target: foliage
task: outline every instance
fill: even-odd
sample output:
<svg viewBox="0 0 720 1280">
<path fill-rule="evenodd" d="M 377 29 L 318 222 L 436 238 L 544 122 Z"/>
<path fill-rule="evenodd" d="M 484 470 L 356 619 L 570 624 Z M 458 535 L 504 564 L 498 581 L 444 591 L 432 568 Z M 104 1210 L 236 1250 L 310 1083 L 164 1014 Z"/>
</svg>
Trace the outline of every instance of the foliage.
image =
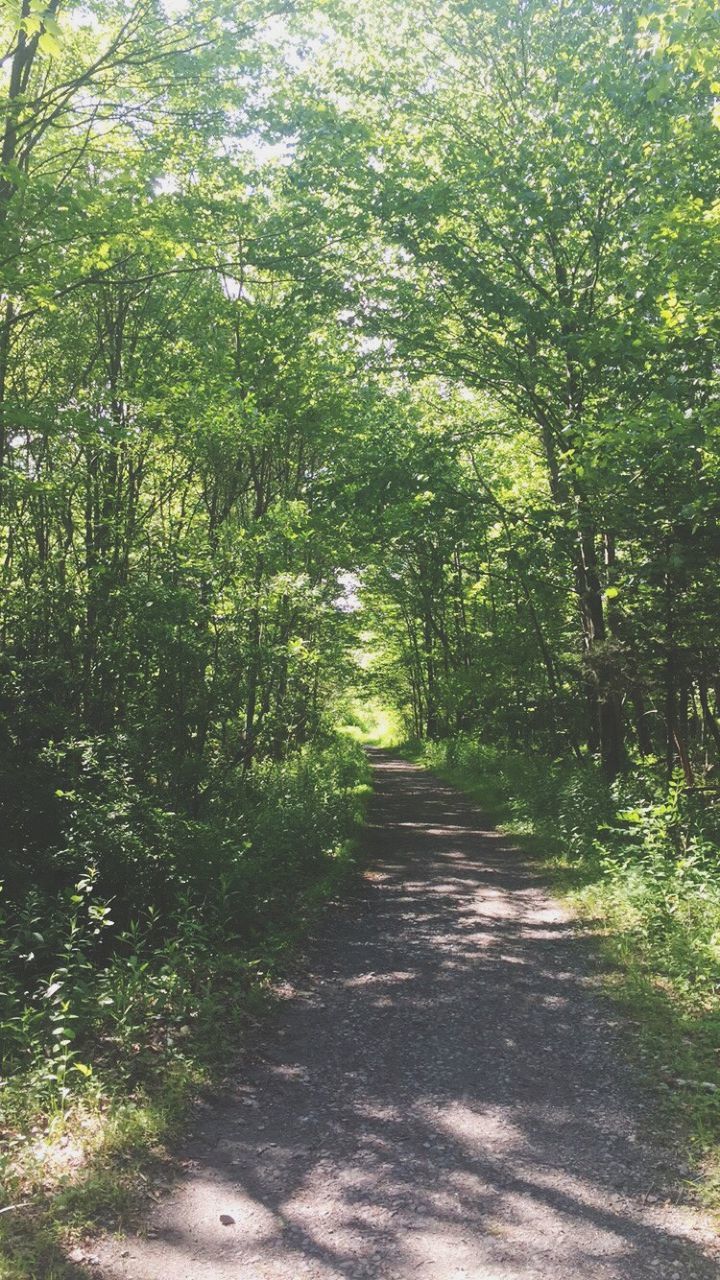
<svg viewBox="0 0 720 1280">
<path fill-rule="evenodd" d="M 78 809 L 62 859 L 86 868 L 70 887 L 49 895 L 37 888 L 3 919 L 2 991 L 3 1074 L 20 1069 L 40 1078 L 60 1107 L 69 1093 L 69 1070 L 89 1078 L 92 1069 L 83 1061 L 83 1046 L 97 1054 L 99 1044 L 126 1055 L 137 1037 L 146 1041 L 143 1053 L 197 1014 L 220 954 L 244 953 L 276 928 L 283 931 L 292 920 L 296 900 L 326 873 L 352 833 L 366 768 L 359 749 L 345 739 L 324 748 L 307 748 L 282 763 L 261 763 L 246 780 L 228 786 L 228 798 L 206 822 L 179 820 L 175 814 L 152 814 L 154 844 L 149 843 L 150 821 L 141 806 L 132 826 L 117 790 L 113 788 L 111 813 L 93 797 Z"/>
<path fill-rule="evenodd" d="M 0 795 L 6 844 L 2 906 L 6 1064 L 55 1115 L 95 1086 L 110 1051 L 148 1068 L 172 1034 L 212 1007 L 226 963 L 292 920 L 296 898 L 324 880 L 358 774 L 349 739 L 384 741 L 400 736 L 491 743 L 504 787 L 520 797 L 548 756 L 525 817 L 598 865 L 649 956 L 692 1009 L 714 964 L 713 808 L 720 751 L 718 327 L 718 13 L 707 0 L 629 0 L 600 7 L 588 0 L 201 0 L 94 0 L 70 5 L 1 2 L 0 90 Z M 326 746 L 335 723 L 345 727 L 345 745 Z"/>
<path fill-rule="evenodd" d="M 483 720 L 493 732 L 600 755 L 609 778 L 623 769 L 630 754 L 664 755 L 669 771 L 680 763 L 690 783 L 695 750 L 717 754 L 716 576 L 710 569 L 717 551 L 717 320 L 711 297 L 718 270 L 716 177 L 720 136 L 711 123 L 706 81 L 669 64 L 676 28 L 665 53 L 645 48 L 643 32 L 675 25 L 716 35 L 715 14 L 681 4 L 650 16 L 642 5 L 542 4 L 390 4 L 331 5 L 323 51 L 306 75 L 365 158 L 341 158 L 314 135 L 302 158 L 307 185 L 354 181 L 366 262 L 346 309 L 348 327 L 373 343 L 414 388 L 414 431 L 401 434 L 388 461 L 403 455 L 405 490 L 383 530 L 383 565 L 370 584 L 389 623 L 416 731 L 441 735 Z"/>
<path fill-rule="evenodd" d="M 346 734 L 356 741 L 368 746 L 390 748 L 400 745 L 404 739 L 402 720 L 393 705 L 385 703 L 376 695 L 354 693 L 343 699 L 338 708 L 338 714 L 342 722 L 339 726 L 339 731 Z"/>
</svg>

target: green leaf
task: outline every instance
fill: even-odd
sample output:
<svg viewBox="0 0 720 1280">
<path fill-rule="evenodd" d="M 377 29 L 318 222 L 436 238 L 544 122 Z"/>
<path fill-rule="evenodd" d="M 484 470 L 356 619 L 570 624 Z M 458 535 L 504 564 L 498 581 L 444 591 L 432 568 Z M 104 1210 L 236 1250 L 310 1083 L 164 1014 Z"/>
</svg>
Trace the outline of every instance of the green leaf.
<svg viewBox="0 0 720 1280">
<path fill-rule="evenodd" d="M 57 57 L 61 51 L 61 46 L 59 41 L 50 31 L 44 31 L 41 35 L 38 42 L 38 47 L 40 51 L 50 57 Z"/>
</svg>

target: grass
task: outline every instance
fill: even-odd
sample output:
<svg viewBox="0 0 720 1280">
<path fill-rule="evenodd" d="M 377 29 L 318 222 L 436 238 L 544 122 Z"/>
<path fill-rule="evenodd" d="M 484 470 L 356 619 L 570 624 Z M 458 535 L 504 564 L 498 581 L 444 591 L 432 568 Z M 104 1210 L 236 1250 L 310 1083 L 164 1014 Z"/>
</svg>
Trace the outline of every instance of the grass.
<svg viewBox="0 0 720 1280">
<path fill-rule="evenodd" d="M 501 830 L 512 836 L 520 848 L 542 863 L 554 888 L 595 936 L 603 959 L 604 980 L 613 999 L 621 1006 L 628 1032 L 628 1046 L 660 1103 L 660 1114 L 684 1146 L 698 1195 L 716 1213 L 720 1212 L 720 888 L 717 809 L 704 798 L 688 795 L 677 778 L 668 787 L 647 768 L 609 788 L 592 765 L 581 766 L 482 746 L 468 737 L 442 743 L 410 746 L 407 754 L 471 796 Z"/>
<path fill-rule="evenodd" d="M 221 1089 L 237 1047 L 271 1006 L 276 980 L 297 953 L 327 901 L 343 892 L 354 871 L 355 836 L 369 789 L 367 767 L 361 752 L 349 745 L 334 773 L 319 757 L 313 791 L 307 763 L 296 781 L 293 771 L 268 780 L 269 805 L 260 806 L 254 822 L 278 848 L 292 850 L 294 826 L 306 852 L 295 865 L 288 861 L 282 894 L 253 903 L 252 930 L 245 942 L 235 927 L 221 927 L 216 907 L 205 923 L 197 908 L 174 915 L 172 930 L 151 935 L 138 928 L 129 947 L 127 930 L 113 939 L 114 952 L 91 954 L 74 925 L 75 950 L 65 981 L 68 1008 L 58 1014 L 27 1005 L 26 1063 L 2 1080 L 0 1172 L 0 1280 L 76 1280 L 89 1274 L 82 1265 L 83 1244 L 102 1232 L 123 1228 L 176 1176 L 173 1148 L 207 1093 Z M 60 1074 L 50 1041 L 59 1017 L 67 1069 Z M 268 876 L 254 872 L 255 895 L 267 892 Z M 83 1033 L 73 1038 L 73 1018 L 86 1020 Z M 17 1040 L 16 1014 L 7 1020 Z M 279 873 L 274 860 L 270 879 Z"/>
</svg>

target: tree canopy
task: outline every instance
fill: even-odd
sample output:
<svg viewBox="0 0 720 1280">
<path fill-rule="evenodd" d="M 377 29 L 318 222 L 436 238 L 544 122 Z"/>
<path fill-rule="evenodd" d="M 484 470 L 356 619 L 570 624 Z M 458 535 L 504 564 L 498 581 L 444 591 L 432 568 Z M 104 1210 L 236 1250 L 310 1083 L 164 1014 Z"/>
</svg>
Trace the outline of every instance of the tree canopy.
<svg viewBox="0 0 720 1280">
<path fill-rule="evenodd" d="M 21 835 L 28 821 L 46 842 L 60 757 L 72 772 L 70 742 L 114 740 L 172 801 L 197 807 L 215 772 L 312 735 L 347 663 L 353 618 L 337 606 L 339 574 L 359 572 L 382 666 L 419 734 L 473 725 L 599 754 L 610 776 L 634 753 L 678 759 L 691 776 L 689 731 L 716 750 L 717 352 L 717 18 L 712 6 L 572 3 L 292 4 L 34 4 L 2 6 L 5 45 L 0 212 L 3 227 L 0 379 L 5 793 Z M 34 760 L 48 783 L 38 804 Z"/>
</svg>

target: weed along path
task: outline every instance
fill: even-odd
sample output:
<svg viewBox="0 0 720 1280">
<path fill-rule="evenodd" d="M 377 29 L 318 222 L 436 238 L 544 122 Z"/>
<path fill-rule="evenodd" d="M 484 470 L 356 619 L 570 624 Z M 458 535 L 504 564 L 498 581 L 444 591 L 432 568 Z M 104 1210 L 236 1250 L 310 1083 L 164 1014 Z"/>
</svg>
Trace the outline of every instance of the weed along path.
<svg viewBox="0 0 720 1280">
<path fill-rule="evenodd" d="M 104 1280 L 361 1280 L 657 1280 L 720 1277 L 711 1224 L 678 1200 L 679 1171 L 658 1140 L 648 1138 L 647 1100 L 619 1050 L 620 1031 L 596 985 L 586 943 L 574 933 L 567 916 L 547 895 L 534 869 L 484 823 L 470 801 L 410 764 L 373 751 L 377 788 L 367 839 L 367 871 L 357 896 L 326 913 L 305 970 L 251 1050 L 243 1052 L 230 1096 L 202 1113 L 199 1132 L 185 1154 L 187 1169 L 173 1193 L 148 1219 L 148 1232 L 97 1246 Z"/>
</svg>

